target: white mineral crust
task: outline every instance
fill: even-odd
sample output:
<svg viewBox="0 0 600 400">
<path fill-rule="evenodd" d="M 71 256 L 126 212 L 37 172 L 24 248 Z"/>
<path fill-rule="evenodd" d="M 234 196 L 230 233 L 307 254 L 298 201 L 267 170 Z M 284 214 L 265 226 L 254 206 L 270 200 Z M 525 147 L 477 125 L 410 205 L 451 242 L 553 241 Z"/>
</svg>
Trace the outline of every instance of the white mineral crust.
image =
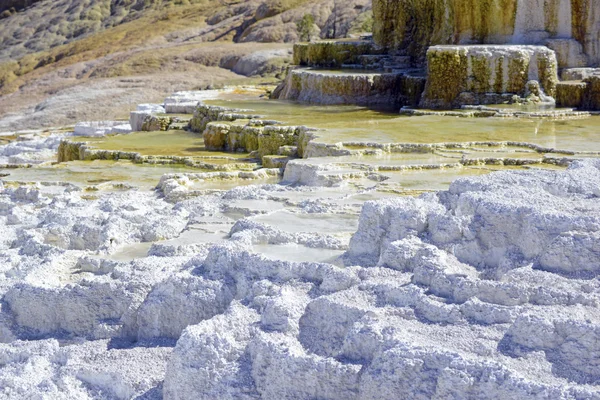
<svg viewBox="0 0 600 400">
<path fill-rule="evenodd" d="M 72 399 L 600 399 L 600 160 L 573 163 L 568 170 L 506 172 L 456 180 L 446 192 L 366 202 L 350 187 L 251 185 L 230 190 L 193 192 L 193 178 L 170 176 L 162 180 L 156 192 L 126 191 L 86 197 L 85 192 L 67 188 L 48 194 L 35 185 L 0 184 L 0 399 L 43 398 Z M 18 142 L 0 148 L 3 157 L 27 149 L 54 148 L 52 137 L 46 142 Z M 297 169 L 297 179 L 317 185 L 324 170 Z M 288 248 L 298 249 L 295 257 L 282 257 Z M 126 256 L 141 245 L 144 254 Z"/>
<path fill-rule="evenodd" d="M 56 158 L 56 151 L 60 145 L 61 137 L 57 135 L 52 135 L 48 137 L 42 137 L 35 135 L 30 137 L 26 136 L 21 137 L 16 141 L 0 147 L 0 165 L 11 164 L 38 164 L 49 161 L 54 161 Z"/>
<path fill-rule="evenodd" d="M 77 123 L 74 128 L 74 136 L 99 137 L 105 136 L 111 134 L 124 133 L 130 133 L 132 130 L 130 125 L 121 121 L 87 121 Z"/>
</svg>

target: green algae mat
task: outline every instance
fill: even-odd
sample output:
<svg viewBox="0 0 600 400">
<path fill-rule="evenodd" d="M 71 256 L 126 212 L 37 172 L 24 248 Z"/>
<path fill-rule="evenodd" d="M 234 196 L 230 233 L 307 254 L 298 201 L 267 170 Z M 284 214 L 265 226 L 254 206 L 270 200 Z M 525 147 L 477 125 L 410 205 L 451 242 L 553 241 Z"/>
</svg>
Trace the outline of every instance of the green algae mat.
<svg viewBox="0 0 600 400">
<path fill-rule="evenodd" d="M 130 152 L 136 152 L 146 156 L 179 156 L 202 157 L 222 157 L 230 159 L 243 159 L 248 157 L 248 153 L 230 153 L 210 151 L 206 150 L 202 136 L 198 134 L 181 130 L 170 130 L 170 131 L 136 132 L 130 134 L 109 136 L 98 138 L 73 138 L 73 142 L 79 140 L 89 142 L 91 146 L 100 150 L 108 150 Z"/>
</svg>

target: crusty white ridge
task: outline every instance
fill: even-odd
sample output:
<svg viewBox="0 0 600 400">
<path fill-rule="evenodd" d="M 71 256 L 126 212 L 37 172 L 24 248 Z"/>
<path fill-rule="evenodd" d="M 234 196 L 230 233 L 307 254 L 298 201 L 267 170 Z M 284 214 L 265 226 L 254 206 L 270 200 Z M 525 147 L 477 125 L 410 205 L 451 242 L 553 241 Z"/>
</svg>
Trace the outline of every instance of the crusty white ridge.
<svg viewBox="0 0 600 400">
<path fill-rule="evenodd" d="M 100 194 L 94 200 L 72 185 L 48 191 L 42 186 L 0 186 L 0 398 L 123 399 L 571 399 L 600 399 L 600 159 L 574 162 L 568 170 L 505 172 L 457 180 L 445 192 L 364 202 L 365 194 L 351 187 L 337 188 L 273 185 L 242 186 L 226 191 L 186 192 L 184 179 L 165 176 L 155 193 L 128 191 Z M 123 250 L 148 243 L 144 257 L 122 258 Z M 313 221 L 310 229 L 294 223 L 295 218 Z M 289 249 L 299 249 L 302 257 L 286 257 Z"/>
</svg>

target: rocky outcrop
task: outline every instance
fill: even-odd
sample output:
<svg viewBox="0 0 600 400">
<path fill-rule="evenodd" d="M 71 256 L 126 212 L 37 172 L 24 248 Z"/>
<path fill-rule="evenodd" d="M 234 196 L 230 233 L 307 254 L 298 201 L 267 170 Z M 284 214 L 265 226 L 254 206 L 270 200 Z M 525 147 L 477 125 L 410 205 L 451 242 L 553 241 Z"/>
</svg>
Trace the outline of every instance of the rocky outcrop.
<svg viewBox="0 0 600 400">
<path fill-rule="evenodd" d="M 58 152 L 57 161 L 60 163 L 65 162 L 82 160 L 86 161 L 103 160 L 128 160 L 138 164 L 165 165 L 178 165 L 210 171 L 218 171 L 225 172 L 241 170 L 246 171 L 254 169 L 258 166 L 253 158 L 234 160 L 236 159 L 226 157 L 180 156 L 166 154 L 160 155 L 144 155 L 137 152 L 131 151 L 110 150 L 98 149 L 89 143 L 72 141 L 67 139 L 62 139 L 58 148 Z M 222 162 L 225 160 L 229 162 Z"/>
<path fill-rule="evenodd" d="M 209 123 L 221 121 L 230 122 L 240 119 L 241 120 L 248 119 L 248 120 L 260 118 L 260 115 L 257 115 L 250 110 L 246 110 L 232 109 L 224 107 L 214 106 L 199 104 L 194 111 L 193 117 L 190 122 L 190 127 L 192 131 L 199 133 L 203 133 Z"/>
<path fill-rule="evenodd" d="M 85 158 L 84 153 L 84 149 L 85 144 L 81 142 L 73 142 L 66 140 L 62 140 L 58 148 L 57 153 L 57 163 L 79 160 L 83 160 Z"/>
<path fill-rule="evenodd" d="M 569 0 L 434 0 L 425 2 L 410 0 L 373 0 L 374 24 L 374 38 L 377 43 L 389 49 L 399 49 L 407 52 L 416 64 L 424 64 L 427 48 L 432 45 L 447 44 L 548 44 L 559 52 L 560 67 L 591 65 L 597 64 L 600 60 L 600 34 L 598 28 L 600 21 L 600 14 L 594 1 Z M 572 39 L 572 42 L 553 42 L 554 39 Z"/>
<path fill-rule="evenodd" d="M 148 116 L 148 118 L 152 116 L 152 114 L 145 111 L 134 111 L 130 113 L 129 123 L 131 127 L 133 132 L 141 131 L 145 120 Z"/>
<path fill-rule="evenodd" d="M 493 268 L 496 274 L 504 273 L 506 268 L 510 269 L 533 264 L 535 268 L 563 275 L 584 277 L 600 275 L 600 250 L 594 243 L 600 227 L 600 215 L 594 211 L 600 208 L 597 198 L 600 194 L 597 184 L 600 179 L 600 162 L 596 160 L 574 163 L 565 173 L 542 172 L 500 173 L 477 178 L 460 179 L 453 182 L 448 191 L 418 199 L 399 199 L 378 203 L 366 203 L 358 231 L 352 240 L 348 256 L 355 261 L 362 260 L 360 264 L 380 262 L 392 242 L 413 236 L 421 237 L 441 248 L 450 249 L 458 259 L 479 269 Z"/>
<path fill-rule="evenodd" d="M 545 101 L 544 96 L 554 97 L 556 93 L 556 86 L 558 79 L 555 53 L 546 47 L 540 46 L 505 45 L 477 45 L 473 46 L 432 46 L 427 53 L 427 84 L 420 105 L 424 108 L 455 108 L 465 104 L 496 104 L 511 100 L 514 95 L 520 98 L 535 96 L 534 101 Z"/>
<path fill-rule="evenodd" d="M 281 160 L 278 164 L 273 158 L 267 158 L 267 156 L 277 156 L 284 155 L 287 161 L 287 156 L 304 156 L 302 143 L 308 142 L 312 137 L 312 130 L 304 126 L 291 126 L 265 125 L 251 121 L 247 124 L 232 124 L 211 122 L 207 126 L 203 134 L 205 146 L 208 150 L 229 151 L 234 152 L 238 151 L 251 152 L 255 151 L 263 160 L 264 168 L 275 168 L 274 162 L 280 167 Z M 286 150 L 292 146 L 296 150 L 292 155 Z M 300 145 L 300 151 L 297 150 Z"/>
<path fill-rule="evenodd" d="M 150 115 L 145 117 L 140 130 L 143 131 L 164 131 L 168 130 L 170 125 L 173 123 L 173 119 L 171 117 L 159 116 Z"/>
<path fill-rule="evenodd" d="M 298 69 L 289 71 L 286 81 L 274 91 L 272 97 L 319 104 L 354 104 L 368 106 L 382 105 L 448 109 L 469 105 L 480 105 L 518 102 L 555 104 L 555 97 L 560 96 L 558 104 L 590 110 L 596 110 L 597 90 L 592 82 L 581 84 L 562 85 L 557 94 L 558 68 L 593 76 L 584 67 L 600 62 L 600 13 L 595 12 L 592 3 L 575 0 L 528 1 L 522 0 L 437 0 L 422 2 L 411 0 L 374 0 L 373 7 L 375 22 L 374 43 L 367 41 L 326 41 L 294 45 L 294 61 L 296 65 L 321 68 L 350 68 L 364 70 L 356 73 Z M 427 66 L 427 74 L 408 69 Z M 383 71 L 377 74 L 364 71 L 368 68 Z M 428 77 L 423 93 L 421 87 L 425 80 L 421 75 Z"/>
<path fill-rule="evenodd" d="M 155 115 L 153 111 L 149 111 L 145 110 L 139 111 L 130 112 L 130 118 L 129 123 L 131 127 L 132 131 L 136 132 L 141 131 L 166 131 L 172 123 L 173 119 L 172 117 Z"/>
<path fill-rule="evenodd" d="M 56 151 L 60 148 L 61 137 L 52 135 L 48 137 L 33 138 L 30 140 L 20 140 L 12 142 L 0 147 L 0 165 L 33 165 L 51 161 L 56 159 Z"/>
</svg>

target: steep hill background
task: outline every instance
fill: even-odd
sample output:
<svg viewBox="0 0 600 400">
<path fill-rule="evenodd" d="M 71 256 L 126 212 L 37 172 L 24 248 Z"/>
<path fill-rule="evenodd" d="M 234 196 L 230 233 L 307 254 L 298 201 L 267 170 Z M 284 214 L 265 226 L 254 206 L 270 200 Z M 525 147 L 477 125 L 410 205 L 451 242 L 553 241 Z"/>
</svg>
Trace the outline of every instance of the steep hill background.
<svg viewBox="0 0 600 400">
<path fill-rule="evenodd" d="M 291 43 L 298 40 L 297 22 L 306 14 L 312 15 L 315 21 L 314 32 L 323 38 L 353 36 L 372 29 L 371 0 L 173 0 L 0 0 L 0 131 L 63 125 L 86 119 L 106 119 L 125 116 L 139 102 L 158 101 L 173 91 L 236 83 L 272 83 L 281 77 L 290 61 Z"/>
</svg>

